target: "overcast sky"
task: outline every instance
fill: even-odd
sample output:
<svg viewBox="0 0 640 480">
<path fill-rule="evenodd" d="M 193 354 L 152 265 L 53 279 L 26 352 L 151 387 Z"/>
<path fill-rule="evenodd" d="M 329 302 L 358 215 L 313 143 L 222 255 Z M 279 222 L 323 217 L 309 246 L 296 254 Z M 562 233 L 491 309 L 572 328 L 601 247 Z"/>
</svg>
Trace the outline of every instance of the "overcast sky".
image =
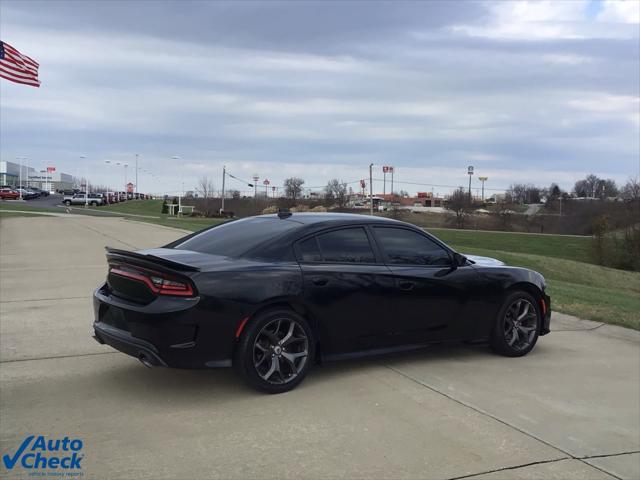
<svg viewBox="0 0 640 480">
<path fill-rule="evenodd" d="M 210 175 L 220 189 L 222 164 L 237 176 L 247 178 L 255 173 L 279 186 L 287 176 L 302 176 L 308 186 L 324 185 L 333 176 L 351 182 L 368 176 L 368 164 L 375 163 L 375 178 L 382 178 L 381 165 L 396 165 L 396 187 L 412 192 L 432 189 L 403 182 L 443 185 L 467 185 L 466 166 L 474 165 L 477 174 L 489 176 L 488 188 L 506 188 L 511 182 L 559 183 L 566 188 L 591 171 L 621 182 L 640 171 L 640 1 L 461 2 L 190 2 L 0 1 L 0 39 L 40 62 L 41 89 L 1 81 L 1 160 L 15 161 L 16 156 L 29 156 L 32 166 L 53 165 L 65 172 L 89 175 L 92 182 L 121 186 L 125 173 L 105 160 L 133 163 L 135 153 L 140 154 L 140 165 L 159 177 L 139 176 L 139 189 L 151 191 L 191 189 L 200 175 Z M 445 193 L 449 189 L 435 185 L 434 192 Z"/>
</svg>

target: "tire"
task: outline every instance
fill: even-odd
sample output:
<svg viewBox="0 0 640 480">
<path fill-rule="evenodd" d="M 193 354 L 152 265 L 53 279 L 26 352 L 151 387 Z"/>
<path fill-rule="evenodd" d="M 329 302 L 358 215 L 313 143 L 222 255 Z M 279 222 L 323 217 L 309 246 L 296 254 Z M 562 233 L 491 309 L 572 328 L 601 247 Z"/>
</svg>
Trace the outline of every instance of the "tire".
<svg viewBox="0 0 640 480">
<path fill-rule="evenodd" d="M 311 328 L 305 319 L 290 309 L 279 308 L 260 313 L 247 324 L 240 338 L 235 352 L 234 365 L 235 369 L 248 385 L 257 390 L 272 394 L 285 392 L 293 389 L 303 381 L 315 356 L 315 344 Z"/>
<path fill-rule="evenodd" d="M 513 291 L 506 296 L 496 319 L 491 338 L 491 347 L 495 352 L 508 357 L 517 357 L 524 356 L 532 350 L 536 343 L 539 335 L 542 316 L 536 299 L 526 291 Z"/>
<path fill-rule="evenodd" d="M 71 204 L 72 202 L 68 200 L 63 202 L 65 203 L 64 204 L 67 206 L 71 206 Z"/>
<path fill-rule="evenodd" d="M 93 201 L 95 202 L 91 202 L 90 205 L 95 207 L 96 206 L 98 205 L 97 202 Z"/>
</svg>

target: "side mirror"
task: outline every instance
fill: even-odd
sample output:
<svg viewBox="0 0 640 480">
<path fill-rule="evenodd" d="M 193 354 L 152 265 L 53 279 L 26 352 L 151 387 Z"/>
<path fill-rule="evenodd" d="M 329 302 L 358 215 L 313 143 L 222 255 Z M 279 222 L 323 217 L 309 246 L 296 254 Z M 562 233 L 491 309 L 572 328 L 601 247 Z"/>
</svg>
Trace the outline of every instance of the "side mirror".
<svg viewBox="0 0 640 480">
<path fill-rule="evenodd" d="M 454 253 L 453 263 L 454 267 L 458 267 L 465 266 L 467 262 L 467 258 L 463 255 L 459 253 L 455 252 Z"/>
</svg>

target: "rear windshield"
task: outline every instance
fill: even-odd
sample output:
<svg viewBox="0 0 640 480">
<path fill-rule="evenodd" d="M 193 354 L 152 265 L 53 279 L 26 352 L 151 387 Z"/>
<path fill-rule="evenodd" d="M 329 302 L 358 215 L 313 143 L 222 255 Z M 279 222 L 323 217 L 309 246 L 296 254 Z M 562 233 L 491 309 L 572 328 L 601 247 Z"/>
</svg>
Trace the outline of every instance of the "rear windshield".
<svg viewBox="0 0 640 480">
<path fill-rule="evenodd" d="M 280 219 L 276 217 L 255 217 L 225 223 L 205 231 L 192 237 L 177 245 L 173 248 L 229 257 L 239 257 L 266 242 L 301 226 L 299 223 Z"/>
</svg>

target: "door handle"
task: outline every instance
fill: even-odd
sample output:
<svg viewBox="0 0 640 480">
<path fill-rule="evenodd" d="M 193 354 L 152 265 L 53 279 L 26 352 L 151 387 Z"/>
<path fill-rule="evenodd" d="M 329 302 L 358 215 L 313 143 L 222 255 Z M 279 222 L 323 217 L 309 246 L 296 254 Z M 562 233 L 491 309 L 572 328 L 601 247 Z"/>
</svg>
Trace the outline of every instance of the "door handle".
<svg viewBox="0 0 640 480">
<path fill-rule="evenodd" d="M 323 286 L 327 284 L 328 283 L 328 279 L 324 277 L 315 277 L 313 278 L 312 279 L 312 283 L 317 286 Z"/>
<path fill-rule="evenodd" d="M 398 285 L 401 290 L 410 291 L 414 289 L 415 285 L 415 283 L 410 281 L 400 281 Z"/>
</svg>

